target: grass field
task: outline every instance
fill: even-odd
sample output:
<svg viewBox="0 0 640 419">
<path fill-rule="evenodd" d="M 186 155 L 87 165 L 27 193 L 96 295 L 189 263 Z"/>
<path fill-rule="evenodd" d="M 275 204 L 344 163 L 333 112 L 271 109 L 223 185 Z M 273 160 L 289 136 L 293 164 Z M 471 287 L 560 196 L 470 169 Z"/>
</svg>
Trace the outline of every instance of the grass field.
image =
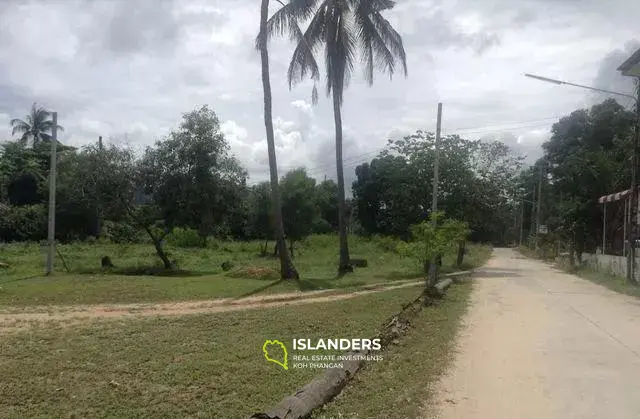
<svg viewBox="0 0 640 419">
<path fill-rule="evenodd" d="M 466 309 L 472 286 L 470 282 L 465 282 L 450 288 L 444 299 L 439 305 L 425 308 L 412 322 L 412 327 L 407 335 L 403 337 L 399 345 L 392 345 L 385 353 L 385 361 L 369 363 L 365 367 L 346 388 L 338 399 L 319 409 L 313 415 L 313 419 L 352 418 L 415 418 L 421 416 L 421 410 L 430 400 L 432 387 L 443 372 L 454 353 L 452 349 L 459 322 Z"/>
<path fill-rule="evenodd" d="M 420 294 L 419 286 L 358 297 L 351 300 L 218 314 L 92 322 L 81 326 L 46 324 L 38 328 L 4 335 L 0 341 L 0 370 L 3 374 L 0 389 L 0 418 L 40 417 L 99 417 L 122 418 L 147 417 L 200 417 L 245 418 L 255 411 L 266 409 L 299 388 L 322 370 L 314 369 L 283 370 L 263 358 L 261 348 L 266 338 L 287 341 L 299 337 L 311 338 L 330 337 L 360 338 L 374 336 L 387 317 L 400 310 L 402 305 Z M 418 396 L 417 380 L 420 374 L 430 374 L 432 363 L 444 356 L 446 340 L 450 339 L 466 291 L 454 287 L 452 297 L 448 297 L 441 307 L 427 309 L 420 317 L 414 336 L 427 338 L 393 350 L 377 369 L 367 370 L 360 380 L 370 390 L 382 376 L 389 373 L 390 387 L 380 392 L 381 403 L 392 398 L 391 389 L 395 388 L 402 397 L 408 389 L 400 390 L 402 374 L 410 369 L 409 362 L 417 368 L 412 376 L 414 389 L 409 392 Z M 365 393 L 358 392 L 343 399 L 357 410 L 364 401 Z M 413 350 L 421 350 L 420 360 L 410 355 Z"/>
<path fill-rule="evenodd" d="M 189 248 L 167 247 L 172 259 L 176 260 L 182 271 L 166 276 L 140 274 L 159 262 L 152 246 L 147 244 L 124 245 L 79 243 L 58 246 L 72 272 L 66 273 L 59 257 L 56 266 L 56 276 L 43 277 L 45 253 L 39 244 L 27 243 L 0 245 L 0 260 L 10 265 L 10 269 L 0 269 L 0 306 L 154 302 L 233 297 L 259 292 L 281 292 L 285 291 L 352 287 L 360 285 L 421 277 L 420 266 L 412 260 L 395 253 L 395 242 L 389 239 L 350 237 L 351 257 L 368 259 L 369 267 L 361 268 L 341 279 L 336 279 L 337 253 L 338 249 L 337 236 L 313 236 L 298 245 L 294 262 L 301 275 L 301 283 L 276 283 L 278 259 L 259 256 L 260 242 L 212 242 L 208 248 Z M 484 263 L 490 253 L 490 247 L 470 244 L 463 269 L 467 269 Z M 109 273 L 101 272 L 100 259 L 108 254 L 116 267 Z M 454 254 L 444 256 L 442 272 L 453 271 Z M 223 272 L 220 266 L 224 261 L 232 261 L 236 266 L 231 272 Z"/>
</svg>

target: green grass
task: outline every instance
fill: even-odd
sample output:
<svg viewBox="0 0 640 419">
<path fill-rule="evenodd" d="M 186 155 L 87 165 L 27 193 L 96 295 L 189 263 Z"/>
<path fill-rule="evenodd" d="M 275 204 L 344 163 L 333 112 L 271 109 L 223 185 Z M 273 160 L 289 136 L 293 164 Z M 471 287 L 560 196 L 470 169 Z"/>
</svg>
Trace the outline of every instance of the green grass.
<svg viewBox="0 0 640 419">
<path fill-rule="evenodd" d="M 356 268 L 355 272 L 336 280 L 338 243 L 337 236 L 313 236 L 297 246 L 294 262 L 301 276 L 301 283 L 280 283 L 268 288 L 273 281 L 248 277 L 244 273 L 247 268 L 263 268 L 271 271 L 267 278 L 277 278 L 278 259 L 258 256 L 261 242 L 226 242 L 212 241 L 208 248 L 187 248 L 167 247 L 171 258 L 176 260 L 183 271 L 170 276 L 136 275 L 129 274 L 159 263 L 153 247 L 147 244 L 124 245 L 79 243 L 58 246 L 72 273 L 66 273 L 60 260 L 56 258 L 56 276 L 43 277 L 45 251 L 38 244 L 28 243 L 0 245 L 0 261 L 11 264 L 9 269 L 0 268 L 0 306 L 154 302 L 233 297 L 259 292 L 286 292 L 300 288 L 304 290 L 354 287 L 367 284 L 422 277 L 420 266 L 414 261 L 401 256 L 394 251 L 395 243 L 392 239 L 369 239 L 353 236 L 349 239 L 352 258 L 367 258 L 369 263 L 368 268 Z M 488 259 L 491 250 L 488 246 L 470 245 L 463 269 L 478 266 Z M 116 267 L 111 273 L 102 273 L 100 269 L 101 257 L 109 255 Z M 444 256 L 442 272 L 451 272 L 455 254 Z M 220 265 L 225 261 L 232 261 L 235 265 L 234 271 L 223 273 Z"/>
<path fill-rule="evenodd" d="M 640 286 L 630 283 L 623 277 L 604 272 L 597 271 L 587 267 L 582 267 L 569 271 L 572 273 L 597 284 L 604 286 L 616 292 L 640 298 Z"/>
<path fill-rule="evenodd" d="M 444 371 L 453 354 L 453 344 L 460 319 L 465 311 L 472 285 L 468 282 L 452 286 L 439 306 L 425 308 L 412 323 L 412 328 L 397 346 L 392 345 L 384 354 L 384 361 L 371 363 L 362 370 L 335 401 L 314 412 L 313 419 L 346 418 L 413 418 L 421 416 L 421 408 L 429 403 L 432 386 Z"/>
<path fill-rule="evenodd" d="M 245 418 L 255 411 L 265 410 L 301 387 L 321 371 L 312 369 L 284 370 L 264 360 L 261 348 L 265 339 L 278 339 L 290 343 L 292 338 L 361 338 L 374 336 L 388 317 L 400 310 L 402 305 L 419 295 L 419 286 L 357 297 L 351 300 L 206 315 L 101 321 L 89 323 L 83 326 L 46 324 L 38 328 L 7 334 L 0 341 L 0 370 L 3 374 L 0 389 L 0 418 L 45 417 L 77 417 L 129 418 L 148 417 L 179 418 L 197 417 Z M 454 288 L 441 307 L 427 309 L 419 318 L 406 346 L 393 349 L 378 367 L 366 370 L 361 380 L 368 392 L 375 388 L 380 400 L 374 401 L 380 409 L 385 401 L 402 404 L 406 394 L 418 398 L 418 376 L 422 390 L 436 368 L 434 362 L 443 358 L 465 299 L 466 288 Z M 366 392 L 350 390 L 343 402 L 364 399 Z M 409 386 L 400 385 L 403 373 L 410 374 Z M 362 400 L 352 408 L 367 411 Z M 391 381 L 382 386 L 376 380 L 384 377 Z M 418 358 L 412 351 L 420 351 Z"/>
</svg>

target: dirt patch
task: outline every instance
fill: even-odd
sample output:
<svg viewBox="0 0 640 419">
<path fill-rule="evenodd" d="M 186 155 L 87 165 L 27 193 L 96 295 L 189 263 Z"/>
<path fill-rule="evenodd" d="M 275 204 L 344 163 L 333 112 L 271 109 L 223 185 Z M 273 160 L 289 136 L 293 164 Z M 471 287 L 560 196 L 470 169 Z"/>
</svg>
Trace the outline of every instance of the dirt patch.
<svg viewBox="0 0 640 419">
<path fill-rule="evenodd" d="M 332 289 L 315 291 L 284 293 L 249 297 L 238 299 L 226 298 L 222 299 L 153 304 L 131 304 L 74 306 L 36 307 L 25 308 L 18 312 L 6 313 L 0 313 L 0 333 L 18 330 L 44 322 L 52 322 L 70 324 L 97 319 L 109 319 L 129 317 L 162 316 L 173 316 L 222 312 L 275 307 L 287 305 L 294 305 L 327 302 L 348 299 L 363 295 L 419 285 L 422 281 L 413 281 L 390 285 L 369 286 L 369 288 L 347 293 Z"/>
</svg>

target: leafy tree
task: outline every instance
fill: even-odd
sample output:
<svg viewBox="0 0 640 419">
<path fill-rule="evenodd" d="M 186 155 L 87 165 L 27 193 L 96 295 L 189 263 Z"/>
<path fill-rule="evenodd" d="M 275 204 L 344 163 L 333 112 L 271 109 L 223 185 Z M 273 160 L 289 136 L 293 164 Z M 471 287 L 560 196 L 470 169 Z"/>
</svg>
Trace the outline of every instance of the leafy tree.
<svg viewBox="0 0 640 419">
<path fill-rule="evenodd" d="M 212 234 L 215 226 L 222 226 L 233 213 L 233 209 L 241 205 L 242 195 L 246 182 L 246 172 L 235 158 L 229 155 L 229 146 L 220 130 L 219 121 L 215 113 L 206 106 L 202 107 L 183 115 L 183 120 L 178 130 L 173 130 L 165 140 L 157 142 L 154 147 L 148 147 L 140 163 L 140 170 L 145 193 L 150 195 L 161 210 L 166 226 L 170 229 L 174 226 L 187 226 L 198 230 L 204 245 L 208 235 Z"/>
<path fill-rule="evenodd" d="M 38 107 L 36 103 L 33 103 L 30 113 L 23 119 L 16 118 L 11 120 L 10 124 L 12 128 L 12 136 L 20 135 L 19 142 L 22 146 L 27 146 L 30 142 L 35 148 L 41 141 L 48 142 L 52 139 L 53 122 L 51 119 L 52 113 L 43 107 Z M 57 131 L 63 131 L 63 127 L 58 124 Z"/>
<path fill-rule="evenodd" d="M 577 110 L 559 120 L 552 128 L 552 137 L 543 146 L 545 154 L 536 164 L 536 168 L 546 174 L 543 178 L 543 222 L 552 221 L 551 228 L 558 231 L 571 245 L 571 252 L 578 260 L 581 253 L 587 249 L 595 249 L 602 241 L 602 210 L 596 199 L 603 195 L 627 189 L 630 183 L 630 163 L 628 159 L 632 143 L 632 135 L 635 116 L 611 98 L 588 109 Z M 619 228 L 622 223 L 608 223 Z"/>
<path fill-rule="evenodd" d="M 248 234 L 250 237 L 264 240 L 265 244 L 261 252 L 265 256 L 267 252 L 267 245 L 269 240 L 274 238 L 273 220 L 272 217 L 273 212 L 271 206 L 270 186 L 269 182 L 262 182 L 252 187 L 249 192 L 248 199 Z"/>
<path fill-rule="evenodd" d="M 316 204 L 315 187 L 315 179 L 308 177 L 304 169 L 299 169 L 288 172 L 281 181 L 283 206 L 282 210 L 285 229 L 290 245 L 290 251 L 293 258 L 294 250 L 294 242 L 298 241 L 311 234 L 314 223 L 318 215 L 318 208 Z"/>
<path fill-rule="evenodd" d="M 270 74 L 268 52 L 268 41 L 270 33 L 268 24 L 269 18 L 268 14 L 269 0 L 261 0 L 261 7 L 260 31 L 256 41 L 256 47 L 259 51 L 261 56 L 261 71 L 263 87 L 264 101 L 264 116 L 270 172 L 270 180 L 274 227 L 276 235 L 276 244 L 279 250 L 281 279 L 285 280 L 294 279 L 299 279 L 299 275 L 292 262 L 291 257 L 286 246 L 281 208 L 281 200 L 278 182 L 277 162 L 275 150 L 275 144 L 272 111 L 272 97 L 270 81 Z"/>
<path fill-rule="evenodd" d="M 411 227 L 411 232 L 412 240 L 408 243 L 403 245 L 400 252 L 413 258 L 423 266 L 425 274 L 428 273 L 429 263 L 436 258 L 457 247 L 458 243 L 466 239 L 469 233 L 468 224 L 457 220 L 445 218 L 443 211 L 430 214 L 429 220 L 424 221 Z M 429 286 L 434 286 L 435 284 L 429 282 Z"/>
<path fill-rule="evenodd" d="M 456 135 L 441 138 L 440 150 L 439 207 L 452 217 L 469 223 L 473 240 L 503 242 L 515 233 L 513 227 L 517 206 L 516 200 L 518 175 L 523 161 L 505 145 L 497 142 L 491 143 L 466 140 Z M 400 139 L 390 140 L 387 149 L 369 163 L 356 167 L 357 178 L 352 187 L 360 225 L 369 234 L 386 234 L 405 238 L 410 234 L 409 227 L 427 218 L 431 210 L 433 171 L 435 160 L 435 136 L 431 132 L 419 131 Z"/>
<path fill-rule="evenodd" d="M 347 223 L 342 151 L 343 140 L 341 108 L 345 89 L 355 66 L 356 56 L 360 51 L 364 64 L 365 78 L 369 85 L 373 84 L 375 67 L 392 76 L 396 70 L 398 60 L 405 75 L 407 74 L 406 57 L 401 37 L 381 13 L 394 7 L 395 2 L 390 0 L 291 0 L 275 13 L 269 20 L 264 30 L 270 34 L 283 34 L 287 31 L 297 43 L 288 71 L 289 86 L 302 80 L 308 75 L 316 82 L 319 78 L 319 67 L 313 53 L 322 46 L 324 50 L 327 83 L 326 88 L 327 96 L 332 94 L 336 141 L 336 157 L 339 211 L 340 256 L 338 274 L 343 274 L 351 270 L 347 237 Z M 304 33 L 300 30 L 298 24 L 311 19 Z M 314 102 L 317 96 L 314 86 Z"/>
<path fill-rule="evenodd" d="M 318 224 L 324 224 L 323 232 L 337 231 L 339 226 L 338 219 L 339 206 L 338 199 L 338 185 L 332 180 L 326 180 L 317 184 L 315 193 L 316 197 L 316 205 L 318 206 L 319 214 Z"/>
</svg>

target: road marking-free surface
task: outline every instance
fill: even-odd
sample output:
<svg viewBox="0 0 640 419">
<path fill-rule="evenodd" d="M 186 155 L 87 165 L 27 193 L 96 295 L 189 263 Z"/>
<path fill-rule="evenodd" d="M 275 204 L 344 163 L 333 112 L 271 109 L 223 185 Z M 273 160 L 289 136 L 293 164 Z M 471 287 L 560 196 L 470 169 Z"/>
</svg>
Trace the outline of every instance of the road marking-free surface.
<svg viewBox="0 0 640 419">
<path fill-rule="evenodd" d="M 541 262 L 525 258 L 512 249 L 495 249 L 493 258 L 475 276 L 472 300 L 458 338 L 455 359 L 436 389 L 436 404 L 425 408 L 425 417 L 448 419 L 562 419 L 577 418 L 640 419 L 640 300 L 620 294 L 563 272 Z"/>
</svg>

